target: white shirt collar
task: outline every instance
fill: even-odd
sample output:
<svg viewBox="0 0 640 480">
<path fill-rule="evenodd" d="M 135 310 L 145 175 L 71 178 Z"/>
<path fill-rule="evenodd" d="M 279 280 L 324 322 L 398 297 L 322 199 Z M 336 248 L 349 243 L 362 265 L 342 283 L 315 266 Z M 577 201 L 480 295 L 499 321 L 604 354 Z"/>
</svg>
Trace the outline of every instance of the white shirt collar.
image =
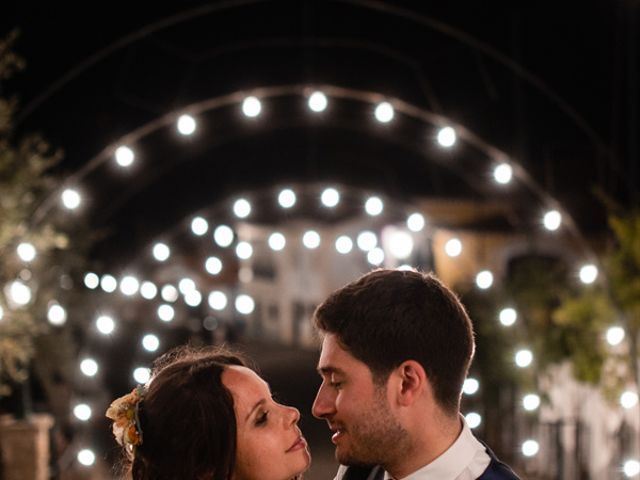
<svg viewBox="0 0 640 480">
<path fill-rule="evenodd" d="M 453 444 L 442 454 L 430 463 L 424 466 L 418 470 L 400 480 L 434 480 L 466 478 L 476 478 L 481 475 L 490 463 L 490 458 L 486 451 L 485 447 L 473 436 L 463 417 L 461 417 L 463 427 L 461 433 Z M 384 480 L 389 480 L 392 478 L 388 472 L 385 472 Z M 470 475 L 464 475 L 466 470 Z"/>
</svg>

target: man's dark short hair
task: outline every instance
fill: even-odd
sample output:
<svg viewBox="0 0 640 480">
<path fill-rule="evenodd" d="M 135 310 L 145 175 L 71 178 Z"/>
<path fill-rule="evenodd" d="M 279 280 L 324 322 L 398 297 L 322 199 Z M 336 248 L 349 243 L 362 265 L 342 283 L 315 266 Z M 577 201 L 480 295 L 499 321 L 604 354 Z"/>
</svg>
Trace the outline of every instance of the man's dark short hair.
<svg viewBox="0 0 640 480">
<path fill-rule="evenodd" d="M 444 410 L 452 414 L 458 412 L 461 390 L 474 350 L 473 328 L 467 313 L 455 294 L 431 274 L 414 271 L 379 269 L 366 274 L 334 292 L 314 312 L 314 323 L 321 332 L 335 334 L 341 346 L 369 367 L 376 383 L 385 384 L 392 370 L 408 359 L 417 361 L 425 370 L 437 401 Z"/>
</svg>

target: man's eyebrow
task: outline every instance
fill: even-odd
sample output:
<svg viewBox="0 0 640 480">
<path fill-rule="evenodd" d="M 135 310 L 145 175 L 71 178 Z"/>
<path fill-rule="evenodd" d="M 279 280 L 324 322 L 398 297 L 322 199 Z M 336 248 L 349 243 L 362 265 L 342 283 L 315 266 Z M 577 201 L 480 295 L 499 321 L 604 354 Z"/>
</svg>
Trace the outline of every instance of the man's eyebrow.
<svg viewBox="0 0 640 480">
<path fill-rule="evenodd" d="M 338 374 L 344 374 L 344 371 L 336 367 L 330 366 L 325 366 L 323 367 L 318 367 L 317 370 L 320 375 L 330 375 L 335 373 Z"/>
<path fill-rule="evenodd" d="M 266 403 L 266 399 L 262 399 L 257 402 L 246 417 L 245 422 L 249 419 L 255 410 Z"/>
</svg>

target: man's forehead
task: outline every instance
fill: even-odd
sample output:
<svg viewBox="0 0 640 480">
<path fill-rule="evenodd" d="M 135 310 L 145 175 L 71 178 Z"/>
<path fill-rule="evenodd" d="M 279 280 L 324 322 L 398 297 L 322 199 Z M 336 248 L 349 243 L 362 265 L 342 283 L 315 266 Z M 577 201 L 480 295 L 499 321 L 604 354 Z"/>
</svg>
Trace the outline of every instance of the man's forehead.
<svg viewBox="0 0 640 480">
<path fill-rule="evenodd" d="M 332 361 L 343 356 L 349 356 L 349 353 L 343 348 L 341 346 L 336 335 L 331 333 L 324 334 L 320 355 L 319 364 L 322 362 Z"/>
<path fill-rule="evenodd" d="M 318 372 L 323 373 L 344 372 L 343 368 L 356 363 L 361 363 L 348 351 L 341 346 L 336 335 L 328 333 L 324 336 L 318 364 Z"/>
</svg>

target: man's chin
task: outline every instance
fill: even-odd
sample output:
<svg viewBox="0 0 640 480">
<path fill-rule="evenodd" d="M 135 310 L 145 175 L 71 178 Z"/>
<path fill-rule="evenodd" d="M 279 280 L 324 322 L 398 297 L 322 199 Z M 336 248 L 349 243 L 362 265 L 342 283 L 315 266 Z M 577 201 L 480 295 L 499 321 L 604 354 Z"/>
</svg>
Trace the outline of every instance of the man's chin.
<svg viewBox="0 0 640 480">
<path fill-rule="evenodd" d="M 337 447 L 335 453 L 336 460 L 342 465 L 348 466 L 361 467 L 370 467 L 375 464 L 368 462 L 356 457 L 349 452 L 343 448 Z"/>
</svg>

